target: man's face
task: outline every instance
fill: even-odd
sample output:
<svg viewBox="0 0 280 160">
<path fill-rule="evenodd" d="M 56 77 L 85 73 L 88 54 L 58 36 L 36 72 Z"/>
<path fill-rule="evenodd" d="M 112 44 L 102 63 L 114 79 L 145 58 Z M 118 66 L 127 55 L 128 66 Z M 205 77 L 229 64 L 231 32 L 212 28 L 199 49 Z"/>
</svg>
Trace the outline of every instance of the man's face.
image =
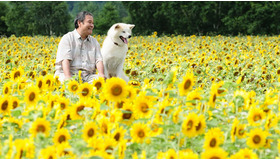
<svg viewBox="0 0 280 160">
<path fill-rule="evenodd" d="M 86 36 L 91 35 L 92 33 L 93 27 L 94 29 L 94 24 L 93 17 L 89 15 L 86 15 L 84 20 L 83 22 L 79 22 L 79 28 L 83 35 Z"/>
</svg>

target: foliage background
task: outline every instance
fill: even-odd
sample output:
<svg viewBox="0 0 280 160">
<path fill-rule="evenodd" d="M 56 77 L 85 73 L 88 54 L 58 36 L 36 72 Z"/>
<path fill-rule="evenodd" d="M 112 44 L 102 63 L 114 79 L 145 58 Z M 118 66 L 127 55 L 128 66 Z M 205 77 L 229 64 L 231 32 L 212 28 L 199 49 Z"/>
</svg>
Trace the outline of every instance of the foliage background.
<svg viewBox="0 0 280 160">
<path fill-rule="evenodd" d="M 275 35 L 279 34 L 280 28 L 279 20 L 280 12 L 280 3 L 277 1 L 259 1 L 255 2 L 241 1 L 216 1 L 206 2 L 188 1 L 184 2 L 164 1 L 80 1 L 77 2 L 73 1 L 42 1 L 38 2 L 34 1 L 14 1 L 8 2 L 2 1 L 0 4 L 0 35 L 9 36 L 13 34 L 17 36 L 30 35 L 62 35 L 74 28 L 73 22 L 76 14 L 80 11 L 85 10 L 92 12 L 95 18 L 95 28 L 94 32 L 97 34 L 105 34 L 111 25 L 118 22 L 131 23 L 137 25 L 133 32 L 137 35 L 148 35 L 157 30 L 158 35 L 180 35 L 233 35 Z"/>
</svg>

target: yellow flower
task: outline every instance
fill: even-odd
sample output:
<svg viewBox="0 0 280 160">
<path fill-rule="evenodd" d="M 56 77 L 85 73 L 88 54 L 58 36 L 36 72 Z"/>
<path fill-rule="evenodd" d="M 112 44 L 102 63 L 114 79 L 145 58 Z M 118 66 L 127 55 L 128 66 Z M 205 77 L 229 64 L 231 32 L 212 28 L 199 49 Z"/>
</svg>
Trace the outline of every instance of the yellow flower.
<svg viewBox="0 0 280 160">
<path fill-rule="evenodd" d="M 57 154 L 57 150 L 55 146 L 49 146 L 45 148 L 40 150 L 39 155 L 39 157 L 37 158 L 42 159 L 56 159 L 58 157 Z"/>
<path fill-rule="evenodd" d="M 257 149 L 264 146 L 266 142 L 266 139 L 268 135 L 268 132 L 266 131 L 264 131 L 260 128 L 254 128 L 256 129 L 251 129 L 249 133 L 248 132 L 248 136 L 246 144 L 251 148 L 255 149 L 255 148 Z"/>
<path fill-rule="evenodd" d="M 126 131 L 123 127 L 124 126 L 118 127 L 120 126 L 116 127 L 112 134 L 112 136 L 115 140 L 118 144 L 119 143 L 124 140 L 124 138 Z"/>
<path fill-rule="evenodd" d="M 222 143 L 223 145 L 224 137 L 223 133 L 220 128 L 216 127 L 218 128 L 211 128 L 205 135 L 205 139 L 204 143 L 203 148 L 207 149 L 206 150 L 215 148 L 219 148 L 219 147 Z"/>
<path fill-rule="evenodd" d="M 141 95 L 143 96 L 138 96 L 135 101 L 133 106 L 135 113 L 136 114 L 138 118 L 150 118 L 152 116 L 153 110 L 152 111 L 153 107 L 154 109 L 152 101 L 147 101 L 148 97 Z"/>
<path fill-rule="evenodd" d="M 1 109 L 0 107 L 0 113 L 3 113 L 4 115 L 9 114 L 11 109 L 12 109 L 11 106 L 11 104 L 9 100 L 9 98 L 7 95 L 3 97 L 0 99 L 0 105 Z"/>
<path fill-rule="evenodd" d="M 38 87 L 40 91 L 45 89 L 45 84 L 43 76 L 39 76 L 36 80 L 36 86 Z"/>
<path fill-rule="evenodd" d="M 3 95 L 9 95 L 11 93 L 12 87 L 12 82 L 6 82 L 3 87 Z"/>
<path fill-rule="evenodd" d="M 179 108 L 176 108 L 174 112 L 172 118 L 172 120 L 176 125 L 179 121 L 180 116 L 179 118 L 179 116 L 182 110 L 181 107 L 177 107 Z"/>
<path fill-rule="evenodd" d="M 191 150 L 180 150 L 179 153 L 179 157 L 177 158 L 182 159 L 198 159 L 198 154 L 195 153 Z"/>
<path fill-rule="evenodd" d="M 206 124 L 205 118 L 204 115 L 199 115 L 198 118 L 198 124 L 195 128 L 197 136 L 198 135 L 203 134 L 205 132 Z"/>
<path fill-rule="evenodd" d="M 78 92 L 79 87 L 79 83 L 77 81 L 73 80 L 71 80 L 68 84 L 68 90 L 73 93 L 74 93 L 74 94 Z"/>
<path fill-rule="evenodd" d="M 14 96 L 10 96 L 9 99 L 10 97 L 10 101 L 12 109 L 14 109 L 18 107 L 19 107 L 20 103 L 20 99 L 19 101 L 18 97 Z"/>
<path fill-rule="evenodd" d="M 106 97 L 111 101 L 115 102 L 120 101 L 126 98 L 128 94 L 127 86 L 126 82 L 122 79 L 120 78 L 115 77 L 108 79 L 105 84 L 103 91 Z"/>
<path fill-rule="evenodd" d="M 45 119 L 41 118 L 37 118 L 32 124 L 31 129 L 30 127 L 30 132 L 34 138 L 38 133 L 41 133 L 45 135 L 46 136 L 48 136 L 51 129 L 50 124 L 50 122 Z"/>
<path fill-rule="evenodd" d="M 132 138 L 132 142 L 141 143 L 143 143 L 146 138 L 149 137 L 150 133 L 150 131 L 149 127 L 145 124 L 138 122 L 139 123 L 134 123 L 131 128 L 130 133 L 130 134 Z"/>
<path fill-rule="evenodd" d="M 238 124 L 236 131 L 236 134 L 239 139 L 247 137 L 246 136 L 246 129 L 245 131 L 246 125 L 244 124 Z"/>
<path fill-rule="evenodd" d="M 121 108 L 122 113 L 121 118 L 121 123 L 125 123 L 127 125 L 131 124 L 135 118 L 135 112 L 133 108 L 131 107 L 130 103 L 125 103 L 122 109 Z"/>
<path fill-rule="evenodd" d="M 269 128 L 277 126 L 278 120 L 277 116 L 274 114 L 269 114 L 267 117 L 265 125 L 265 129 L 267 129 L 268 131 Z"/>
<path fill-rule="evenodd" d="M 199 122 L 198 117 L 198 115 L 194 113 L 189 113 L 185 120 L 183 121 L 182 126 L 182 130 L 183 134 L 187 136 L 188 137 L 193 137 L 197 135 L 196 128 L 197 127 Z"/>
<path fill-rule="evenodd" d="M 21 68 L 15 69 L 13 70 L 11 74 L 11 79 L 14 81 L 16 81 L 20 79 L 24 74 L 24 70 L 20 67 Z"/>
<path fill-rule="evenodd" d="M 227 159 L 227 157 L 228 153 L 224 150 L 221 148 L 210 148 L 212 149 L 207 149 L 207 150 L 201 153 L 201 158 L 204 159 Z"/>
<path fill-rule="evenodd" d="M 53 140 L 55 145 L 58 145 L 64 143 L 68 143 L 68 141 L 71 137 L 68 130 L 64 128 L 57 130 L 54 135 Z"/>
<path fill-rule="evenodd" d="M 235 118 L 232 125 L 231 130 L 231 141 L 234 142 L 235 142 L 235 137 L 237 134 L 237 127 L 239 123 L 239 120 L 236 118 Z"/>
<path fill-rule="evenodd" d="M 96 89 L 98 93 L 100 93 L 105 83 L 104 80 L 104 78 L 100 77 L 98 78 L 93 80 L 92 85 L 93 83 L 93 85 Z"/>
<path fill-rule="evenodd" d="M 194 76 L 192 71 L 187 71 L 186 75 L 185 76 L 184 78 L 183 76 L 183 81 L 180 83 L 178 87 L 179 87 L 179 92 L 181 96 L 186 95 L 187 95 L 194 85 L 195 84 L 194 80 L 195 82 Z"/>
<path fill-rule="evenodd" d="M 236 153 L 230 156 L 230 159 L 258 159 L 258 158 L 257 154 L 253 152 L 253 150 L 246 148 L 245 149 L 241 149 Z"/>
<path fill-rule="evenodd" d="M 27 105 L 30 105 L 35 106 L 37 103 L 39 99 L 39 90 L 37 86 L 33 86 L 29 87 L 25 92 L 25 96 L 24 99 Z"/>
<path fill-rule="evenodd" d="M 84 118 L 80 112 L 83 111 L 86 106 L 85 102 L 84 101 L 80 101 L 75 104 L 72 104 L 74 105 L 70 108 L 69 108 L 71 111 L 71 119 L 73 120 L 80 119 L 84 119 Z"/>
<path fill-rule="evenodd" d="M 79 87 L 78 92 L 77 92 L 80 98 L 90 98 L 93 92 L 93 88 L 89 83 L 85 82 L 86 83 L 82 83 Z"/>
<path fill-rule="evenodd" d="M 174 149 L 169 149 L 164 153 L 164 157 L 162 158 L 167 159 L 178 159 L 178 155 Z"/>
<path fill-rule="evenodd" d="M 96 137 L 98 133 L 98 128 L 95 122 L 91 121 L 89 122 L 88 122 L 84 124 L 83 135 L 82 134 L 83 139 L 87 142 L 88 140 Z"/>
<path fill-rule="evenodd" d="M 254 107 L 252 107 L 249 111 L 247 119 L 249 124 L 253 126 L 257 126 L 261 125 L 262 121 L 263 120 L 264 120 L 266 116 L 262 109 Z"/>
</svg>

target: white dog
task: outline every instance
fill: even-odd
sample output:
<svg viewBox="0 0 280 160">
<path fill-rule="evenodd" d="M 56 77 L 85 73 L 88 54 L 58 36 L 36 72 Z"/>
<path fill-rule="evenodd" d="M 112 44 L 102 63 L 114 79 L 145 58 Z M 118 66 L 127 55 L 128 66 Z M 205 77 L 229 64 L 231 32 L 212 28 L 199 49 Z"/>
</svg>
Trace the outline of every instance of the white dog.
<svg viewBox="0 0 280 160">
<path fill-rule="evenodd" d="M 125 74 L 123 70 L 123 66 L 125 61 L 126 54 L 128 50 L 128 40 L 131 36 L 132 30 L 133 29 L 135 25 L 132 24 L 118 23 L 112 26 L 108 31 L 107 36 L 104 41 L 102 47 L 101 52 L 103 59 L 104 69 L 104 73 L 106 78 L 117 77 L 124 79 L 127 83 L 129 79 Z"/>
</svg>

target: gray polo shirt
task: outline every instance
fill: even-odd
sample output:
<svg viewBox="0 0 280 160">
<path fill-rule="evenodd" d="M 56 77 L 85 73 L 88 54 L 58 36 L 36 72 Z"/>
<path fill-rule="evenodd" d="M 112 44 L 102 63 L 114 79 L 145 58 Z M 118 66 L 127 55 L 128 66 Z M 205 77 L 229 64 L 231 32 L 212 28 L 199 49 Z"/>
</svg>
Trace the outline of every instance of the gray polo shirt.
<svg viewBox="0 0 280 160">
<path fill-rule="evenodd" d="M 72 76 L 78 73 L 79 70 L 82 70 L 82 76 L 86 76 L 89 74 L 95 74 L 96 72 L 96 64 L 100 61 L 102 61 L 102 58 L 100 50 L 100 46 L 97 40 L 91 36 L 88 36 L 84 41 L 79 34 L 76 29 L 74 31 L 70 32 L 69 32 L 62 37 L 58 47 L 55 65 L 55 69 L 56 69 L 55 75 L 59 76 L 60 81 L 64 81 L 64 74 L 62 68 L 62 62 L 65 58 L 66 59 L 70 60 L 70 71 Z"/>
</svg>

